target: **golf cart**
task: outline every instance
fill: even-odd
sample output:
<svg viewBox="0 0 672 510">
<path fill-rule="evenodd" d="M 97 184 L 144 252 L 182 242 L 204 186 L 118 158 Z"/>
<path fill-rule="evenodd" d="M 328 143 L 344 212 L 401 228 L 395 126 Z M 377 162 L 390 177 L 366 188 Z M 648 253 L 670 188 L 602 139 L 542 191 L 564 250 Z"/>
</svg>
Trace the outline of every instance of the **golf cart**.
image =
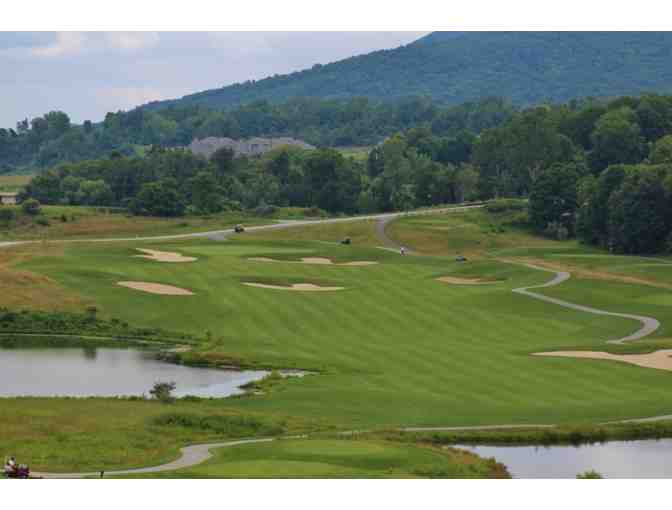
<svg viewBox="0 0 672 510">
<path fill-rule="evenodd" d="M 340 244 L 346 245 L 350 245 L 351 243 L 351 238 L 349 237 L 347 237 L 340 241 Z"/>
<path fill-rule="evenodd" d="M 456 262 L 465 262 L 468 260 L 462 255 L 458 255 L 455 259 Z"/>
<path fill-rule="evenodd" d="M 245 230 L 243 226 L 239 224 L 237 224 L 236 226 L 235 224 L 234 231 L 237 233 L 243 233 Z"/>
<path fill-rule="evenodd" d="M 6 459 L 4 467 L 4 474 L 6 478 L 24 479 L 28 479 L 30 476 L 30 469 L 28 465 L 24 464 L 17 464 L 14 458 L 10 457 L 11 458 Z"/>
</svg>

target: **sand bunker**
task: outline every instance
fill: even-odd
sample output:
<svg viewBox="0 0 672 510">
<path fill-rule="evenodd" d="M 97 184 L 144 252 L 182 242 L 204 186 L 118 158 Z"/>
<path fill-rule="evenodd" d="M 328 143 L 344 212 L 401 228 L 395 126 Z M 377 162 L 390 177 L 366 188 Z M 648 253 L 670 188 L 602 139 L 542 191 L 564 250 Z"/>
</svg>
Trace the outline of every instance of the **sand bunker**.
<svg viewBox="0 0 672 510">
<path fill-rule="evenodd" d="M 493 284 L 498 282 L 494 280 L 489 280 L 477 278 L 462 278 L 447 276 L 436 278 L 436 280 L 444 283 L 460 285 L 476 285 Z"/>
<path fill-rule="evenodd" d="M 136 290 L 137 290 L 154 294 L 167 295 L 172 295 L 176 296 L 181 295 L 193 295 L 193 292 L 186 289 L 168 285 L 154 283 L 131 281 L 121 281 L 116 284 L 118 285 Z"/>
<path fill-rule="evenodd" d="M 137 250 L 143 253 L 143 255 L 135 255 L 135 257 L 144 258 L 160 262 L 178 263 L 193 262 L 197 260 L 197 258 L 184 256 L 176 252 L 169 252 L 147 249 L 138 248 Z"/>
<path fill-rule="evenodd" d="M 299 261 L 280 260 L 263 257 L 255 257 L 248 259 L 252 261 L 269 262 L 300 263 L 301 264 L 326 265 L 349 266 L 366 266 L 378 264 L 378 262 L 372 261 L 357 261 L 342 263 L 334 263 L 330 258 L 314 257 L 304 257 Z"/>
<path fill-rule="evenodd" d="M 628 354 L 620 355 L 603 352 L 585 351 L 562 351 L 552 352 L 532 353 L 536 356 L 543 356 L 564 357 L 589 359 L 618 361 L 633 364 L 641 367 L 672 371 L 672 349 L 665 349 L 646 354 Z"/>
<path fill-rule="evenodd" d="M 332 291 L 343 290 L 345 287 L 335 287 L 325 286 L 325 287 L 313 284 L 308 283 L 294 284 L 288 286 L 284 286 L 249 282 L 241 282 L 245 285 L 255 287 L 271 289 L 276 289 L 294 291 L 303 291 L 307 292 L 318 291 Z"/>
</svg>

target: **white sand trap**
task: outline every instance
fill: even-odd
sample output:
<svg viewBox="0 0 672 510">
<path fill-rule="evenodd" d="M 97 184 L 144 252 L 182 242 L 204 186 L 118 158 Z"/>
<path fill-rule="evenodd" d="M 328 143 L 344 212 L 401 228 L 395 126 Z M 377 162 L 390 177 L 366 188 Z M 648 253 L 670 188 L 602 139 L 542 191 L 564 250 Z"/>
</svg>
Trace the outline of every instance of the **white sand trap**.
<svg viewBox="0 0 672 510">
<path fill-rule="evenodd" d="M 321 291 L 332 291 L 343 290 L 345 287 L 325 287 L 309 283 L 295 284 L 288 286 L 283 286 L 266 284 L 250 282 L 243 282 L 244 285 L 261 288 L 272 289 L 276 289 L 294 291 L 302 291 L 306 292 Z"/>
<path fill-rule="evenodd" d="M 447 276 L 436 278 L 436 280 L 445 283 L 459 285 L 478 285 L 493 284 L 498 282 L 493 280 L 488 280 L 477 278 L 462 278 Z"/>
<path fill-rule="evenodd" d="M 342 263 L 334 263 L 330 258 L 316 257 L 304 257 L 299 261 L 280 260 L 264 257 L 255 257 L 248 259 L 252 261 L 271 262 L 298 263 L 304 264 L 323 265 L 352 266 L 366 266 L 378 264 L 378 262 L 372 261 L 357 261 Z"/>
<path fill-rule="evenodd" d="M 179 253 L 137 248 L 137 250 L 143 253 L 143 255 L 135 255 L 135 257 L 144 258 L 160 262 L 178 263 L 193 262 L 197 260 L 197 258 L 193 257 L 184 256 Z"/>
<path fill-rule="evenodd" d="M 550 352 L 532 353 L 536 356 L 547 356 L 576 358 L 618 361 L 633 364 L 641 367 L 672 371 L 672 349 L 665 349 L 646 354 L 628 354 L 620 355 L 603 352 L 585 351 L 564 351 Z"/>
<path fill-rule="evenodd" d="M 193 295 L 193 292 L 186 289 L 181 288 L 169 285 L 155 283 L 131 281 L 119 281 L 117 285 L 149 293 L 163 295 Z"/>
</svg>

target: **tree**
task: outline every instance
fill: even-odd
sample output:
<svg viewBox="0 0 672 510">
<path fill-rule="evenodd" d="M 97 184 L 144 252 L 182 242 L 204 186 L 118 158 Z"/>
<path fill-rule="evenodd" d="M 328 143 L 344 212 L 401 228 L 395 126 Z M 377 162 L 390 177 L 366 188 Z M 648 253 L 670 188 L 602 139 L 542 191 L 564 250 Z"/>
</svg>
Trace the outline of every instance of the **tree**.
<svg viewBox="0 0 672 510">
<path fill-rule="evenodd" d="M 223 207 L 223 202 L 224 196 L 223 189 L 218 185 L 214 175 L 210 172 L 205 171 L 201 171 L 194 177 L 188 180 L 186 184 L 190 199 L 192 205 L 199 214 L 213 214 L 221 211 Z"/>
<path fill-rule="evenodd" d="M 21 205 L 23 212 L 28 215 L 35 216 L 40 214 L 41 210 L 41 205 L 39 201 L 30 197 L 29 199 L 23 201 Z"/>
<path fill-rule="evenodd" d="M 661 250 L 665 245 L 665 240 L 670 231 L 670 226 L 667 221 L 670 215 L 670 207 L 663 181 L 657 168 L 640 166 L 629 169 L 621 185 L 610 197 L 608 203 L 608 221 L 609 247 L 615 251 L 628 254 L 655 253 Z"/>
<path fill-rule="evenodd" d="M 610 165 L 619 163 L 630 164 L 639 162 L 643 155 L 643 141 L 640 127 L 637 122 L 637 118 L 633 110 L 627 106 L 607 112 L 599 119 L 591 136 L 592 143 L 594 148 L 590 155 L 591 166 L 596 173 Z"/>
<path fill-rule="evenodd" d="M 166 404 L 174 403 L 175 399 L 172 393 L 176 388 L 176 382 L 156 382 L 152 388 L 149 392 L 152 396 L 154 398 L 162 403 L 168 403 Z"/>
<path fill-rule="evenodd" d="M 223 147 L 214 152 L 209 159 L 215 166 L 217 175 L 220 179 L 231 173 L 234 167 L 234 152 L 231 148 Z"/>
<path fill-rule="evenodd" d="M 656 141 L 651 150 L 649 159 L 652 164 L 672 163 L 672 135 L 668 135 Z"/>
<path fill-rule="evenodd" d="M 350 160 L 346 160 L 340 152 L 332 149 L 318 149 L 310 154 L 306 159 L 304 169 L 307 188 L 310 193 L 311 204 L 328 211 L 354 212 L 357 208 L 357 202 L 361 188 L 361 181 Z"/>
<path fill-rule="evenodd" d="M 182 197 L 178 191 L 177 186 L 177 182 L 173 179 L 163 179 L 156 182 L 150 182 L 143 185 L 140 191 L 130 204 L 130 208 L 133 213 L 139 215 L 162 216 L 168 217 L 181 216 L 184 212 L 184 205 Z"/>
<path fill-rule="evenodd" d="M 574 217 L 577 207 L 577 184 L 579 177 L 578 173 L 574 165 L 558 163 L 540 173 L 533 185 L 529 198 L 529 221 L 538 232 L 543 232 L 553 222 L 563 225 L 571 235 L 574 224 Z"/>
</svg>

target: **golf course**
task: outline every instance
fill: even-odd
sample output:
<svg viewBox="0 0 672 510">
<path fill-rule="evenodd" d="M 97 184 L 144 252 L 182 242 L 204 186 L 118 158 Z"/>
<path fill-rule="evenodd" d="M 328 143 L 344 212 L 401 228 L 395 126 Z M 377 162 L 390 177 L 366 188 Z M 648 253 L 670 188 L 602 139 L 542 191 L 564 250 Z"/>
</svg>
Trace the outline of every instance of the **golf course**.
<svg viewBox="0 0 672 510">
<path fill-rule="evenodd" d="M 485 427 L 597 427 L 603 423 L 672 415 L 672 363 L 664 356 L 651 365 L 632 363 L 628 357 L 672 348 L 672 259 L 612 255 L 574 240 L 556 241 L 534 235 L 516 224 L 511 213 L 492 212 L 485 206 L 388 217 L 290 223 L 247 229 L 246 233 L 198 237 L 5 245 L 0 251 L 0 272 L 11 290 L 0 295 L 0 306 L 16 310 L 45 309 L 76 313 L 95 306 L 99 318 L 171 333 L 170 338 L 190 338 L 189 345 L 171 349 L 170 361 L 194 366 L 255 368 L 270 372 L 242 395 L 221 399 L 182 398 L 170 404 L 139 398 L 5 398 L 0 407 L 0 449 L 29 459 L 36 471 L 77 472 L 130 469 L 162 464 L 176 459 L 182 446 L 239 438 L 309 436 L 268 443 L 244 444 L 213 450 L 213 457 L 201 464 L 151 474 L 155 476 L 227 477 L 232 476 L 437 476 L 442 477 L 499 476 L 506 472 L 494 462 L 432 445 L 422 432 Z M 385 431 L 413 431 L 413 442 L 383 438 Z M 304 377 L 278 377 L 276 370 L 305 370 Z M 611 353 L 607 359 L 581 358 L 581 353 Z M 409 255 L 401 256 L 397 246 L 407 247 Z M 544 287 L 561 273 L 568 276 Z M 338 242 L 349 236 L 351 245 Z"/>
</svg>

